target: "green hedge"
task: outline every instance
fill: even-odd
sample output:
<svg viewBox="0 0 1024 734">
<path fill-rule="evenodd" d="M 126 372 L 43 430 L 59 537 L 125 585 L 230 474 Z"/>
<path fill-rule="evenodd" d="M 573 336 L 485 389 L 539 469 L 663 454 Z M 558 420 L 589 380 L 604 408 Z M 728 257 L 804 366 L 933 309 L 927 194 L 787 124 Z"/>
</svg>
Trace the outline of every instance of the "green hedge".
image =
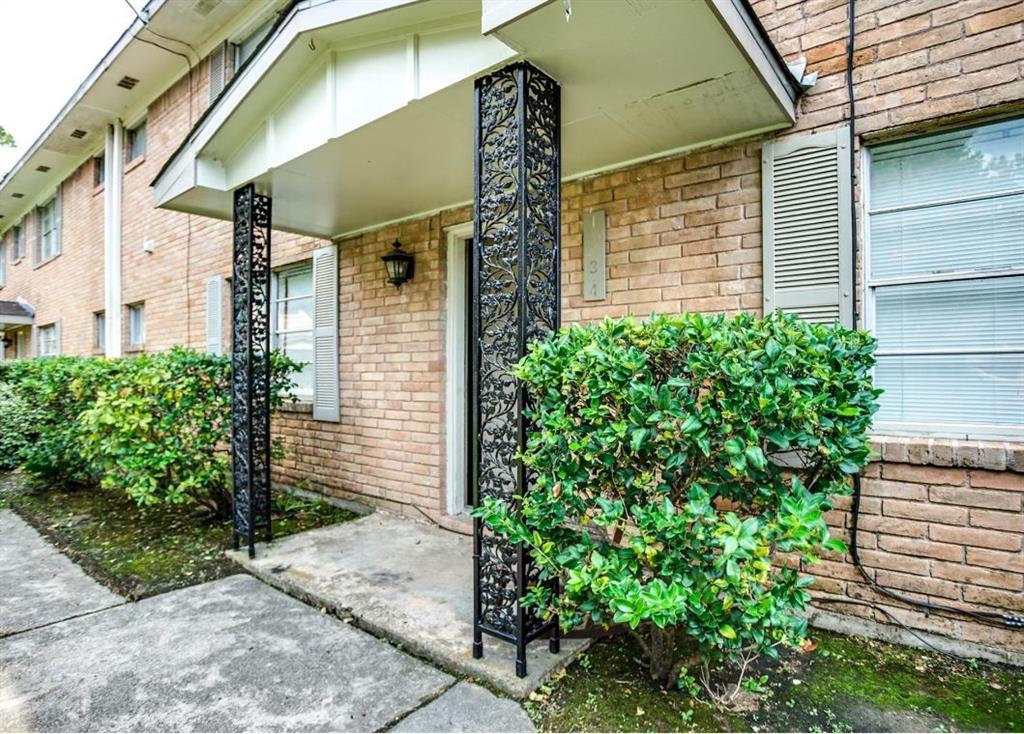
<svg viewBox="0 0 1024 734">
<path fill-rule="evenodd" d="M 10 403 L 0 411 L 0 434 L 7 436 L 4 455 L 6 466 L 20 465 L 41 479 L 69 484 L 97 484 L 122 489 L 141 504 L 189 502 L 204 505 L 222 515 L 229 513 L 230 358 L 177 348 L 169 352 L 121 359 L 63 357 L 0 363 L 0 396 L 7 395 Z M 278 408 L 294 388 L 290 375 L 300 366 L 275 353 L 272 363 L 272 406 Z"/>
<path fill-rule="evenodd" d="M 810 578 L 773 562 L 780 551 L 809 564 L 826 552 L 843 553 L 843 543 L 830 537 L 824 517 L 833 495 L 848 492 L 848 476 L 868 462 L 867 436 L 878 395 L 870 379 L 875 341 L 867 333 L 818 325 L 777 314 L 763 319 L 744 314 L 728 319 L 688 314 L 639 322 L 629 319 L 566 328 L 532 345 L 516 372 L 528 389 L 533 430 L 522 458 L 534 480 L 532 490 L 514 504 L 489 498 L 476 512 L 494 531 L 526 546 L 539 567 L 541 582 L 531 587 L 525 601 L 545 617 L 557 614 L 563 626 L 624 624 L 634 631 L 647 653 L 651 676 L 673 685 L 689 663 L 687 651 L 699 652 L 701 683 L 720 701 L 731 697 L 712 684 L 710 666 L 733 662 L 743 671 L 757 654 L 775 655 L 777 646 L 801 643 Z"/>
</svg>

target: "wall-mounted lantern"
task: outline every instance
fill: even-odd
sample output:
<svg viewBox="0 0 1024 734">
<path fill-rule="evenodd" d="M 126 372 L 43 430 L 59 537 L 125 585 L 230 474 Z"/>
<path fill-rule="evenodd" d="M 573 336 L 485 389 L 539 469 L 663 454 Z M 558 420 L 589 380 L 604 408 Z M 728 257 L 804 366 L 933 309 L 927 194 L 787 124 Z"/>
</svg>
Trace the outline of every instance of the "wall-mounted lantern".
<svg viewBox="0 0 1024 734">
<path fill-rule="evenodd" d="M 398 239 L 393 242 L 393 250 L 381 258 L 384 262 L 387 273 L 387 279 L 389 283 L 397 287 L 412 279 L 414 271 L 414 256 L 404 251 Z"/>
</svg>

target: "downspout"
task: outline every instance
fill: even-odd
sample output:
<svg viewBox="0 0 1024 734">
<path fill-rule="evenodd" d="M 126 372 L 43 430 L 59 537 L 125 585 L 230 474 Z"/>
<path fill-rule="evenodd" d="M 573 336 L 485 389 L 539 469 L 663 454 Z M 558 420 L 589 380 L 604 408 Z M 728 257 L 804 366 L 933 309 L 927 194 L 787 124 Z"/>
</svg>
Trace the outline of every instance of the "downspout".
<svg viewBox="0 0 1024 734">
<path fill-rule="evenodd" d="M 107 128 L 104 158 L 104 176 L 105 180 L 104 203 L 104 255 L 105 353 L 107 357 L 122 357 L 122 270 L 121 247 L 122 224 L 123 155 L 124 128 L 119 119 Z"/>
</svg>

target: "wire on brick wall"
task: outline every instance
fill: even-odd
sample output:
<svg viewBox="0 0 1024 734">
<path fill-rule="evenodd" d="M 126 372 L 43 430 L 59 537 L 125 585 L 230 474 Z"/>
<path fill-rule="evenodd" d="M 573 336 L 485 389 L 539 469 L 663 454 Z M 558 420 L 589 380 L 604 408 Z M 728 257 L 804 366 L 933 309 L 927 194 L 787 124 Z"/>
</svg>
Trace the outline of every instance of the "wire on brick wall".
<svg viewBox="0 0 1024 734">
<path fill-rule="evenodd" d="M 192 318 L 191 307 L 191 285 L 190 281 L 191 271 L 192 215 L 186 212 L 185 271 L 184 283 L 185 295 L 186 345 L 190 347 L 192 342 L 191 333 Z M 194 119 L 194 68 L 192 60 L 187 54 L 169 48 L 154 41 L 135 35 L 136 40 L 156 47 L 184 59 L 188 70 L 188 124 L 191 129 Z M 200 59 L 197 49 L 186 41 L 162 34 L 149 27 L 149 22 L 135 8 L 129 0 L 124 0 L 135 16 L 143 25 L 143 29 L 156 36 L 165 40 L 184 45 L 192 51 L 196 58 L 196 66 Z"/>
<path fill-rule="evenodd" d="M 878 584 L 861 562 L 857 539 L 861 492 L 861 477 L 859 473 L 853 475 L 853 484 L 849 551 L 854 566 L 867 582 L 869 587 L 880 594 L 905 604 L 931 612 L 968 617 L 980 623 L 1014 629 L 1024 629 L 1024 615 L 1007 612 L 984 612 L 922 601 L 908 597 Z M 857 160 L 855 147 L 856 139 L 856 114 L 853 75 L 854 68 L 856 0 L 848 0 L 848 35 L 846 53 L 846 87 L 849 105 L 849 144 L 851 192 L 856 191 Z M 856 265 L 858 261 L 857 208 L 856 197 L 851 196 L 851 239 L 852 261 L 854 265 L 854 282 L 856 285 Z M 820 599 L 827 602 L 856 604 L 870 607 L 895 620 L 905 629 L 930 647 L 934 647 L 897 619 L 887 610 L 876 604 L 833 599 Z M 853 323 L 856 327 L 859 317 L 856 294 L 851 299 Z"/>
</svg>

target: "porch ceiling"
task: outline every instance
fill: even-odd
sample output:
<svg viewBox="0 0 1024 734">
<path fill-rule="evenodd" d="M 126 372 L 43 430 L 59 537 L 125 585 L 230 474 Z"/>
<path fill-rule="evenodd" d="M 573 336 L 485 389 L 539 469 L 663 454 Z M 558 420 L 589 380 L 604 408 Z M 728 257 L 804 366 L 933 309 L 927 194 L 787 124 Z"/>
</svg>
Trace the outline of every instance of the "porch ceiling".
<svg viewBox="0 0 1024 734">
<path fill-rule="evenodd" d="M 629 3 L 575 0 L 567 21 L 563 3 L 531 0 L 532 9 L 481 35 L 481 6 L 452 0 L 378 0 L 371 11 L 355 14 L 339 0 L 298 10 L 197 128 L 154 183 L 158 206 L 227 219 L 231 217 L 231 190 L 251 180 L 273 193 L 275 227 L 328 238 L 469 201 L 472 196 L 473 78 L 520 57 L 529 60 L 562 83 L 562 168 L 566 178 L 788 126 L 794 121 L 795 84 L 758 31 L 743 0 L 633 0 Z M 501 0 L 482 0 L 485 23 L 489 5 Z"/>
</svg>

